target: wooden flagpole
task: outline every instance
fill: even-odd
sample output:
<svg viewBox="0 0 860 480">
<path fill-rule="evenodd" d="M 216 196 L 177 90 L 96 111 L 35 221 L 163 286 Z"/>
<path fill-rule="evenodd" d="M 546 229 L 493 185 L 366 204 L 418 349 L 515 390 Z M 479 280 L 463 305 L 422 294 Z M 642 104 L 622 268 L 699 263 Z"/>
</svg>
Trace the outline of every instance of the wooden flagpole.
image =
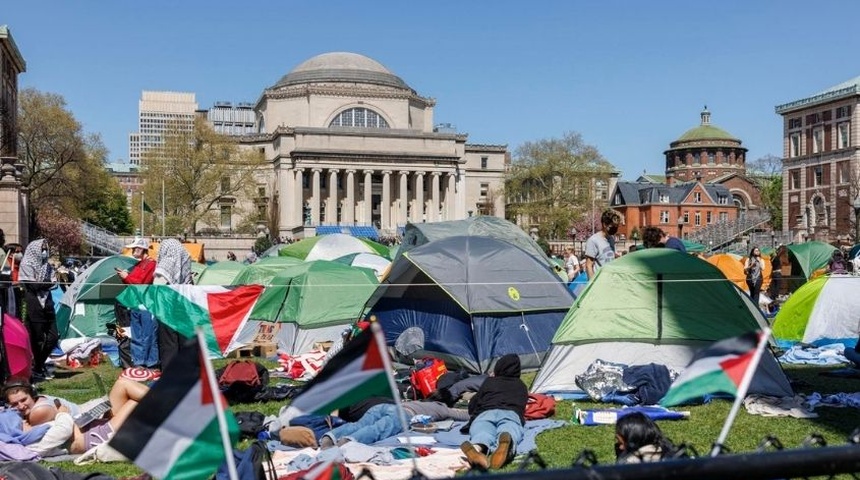
<svg viewBox="0 0 860 480">
<path fill-rule="evenodd" d="M 711 458 L 717 456 L 721 451 L 730 429 L 737 415 L 748 390 L 764 350 L 766 348 L 771 332 L 770 328 L 765 327 L 761 332 L 759 342 L 752 359 L 743 376 L 740 384 L 733 404 L 726 420 L 710 454 Z"/>
<path fill-rule="evenodd" d="M 201 356 L 206 371 L 208 383 L 213 395 L 213 402 L 215 406 L 221 440 L 224 450 L 230 480 L 239 480 L 228 429 L 225 415 L 224 413 L 225 407 L 222 402 L 223 398 L 216 382 L 214 369 L 206 353 L 207 349 L 204 334 L 200 327 L 195 328 Z"/>
<path fill-rule="evenodd" d="M 370 327 L 381 356 L 385 372 L 398 414 L 406 441 L 406 446 L 410 452 L 413 466 L 413 474 L 411 478 L 423 478 L 418 469 L 417 458 L 417 453 L 411 441 L 410 434 L 409 422 L 406 417 L 405 411 L 400 400 L 400 395 L 392 374 L 393 370 L 381 328 L 378 322 L 371 322 Z"/>
</svg>

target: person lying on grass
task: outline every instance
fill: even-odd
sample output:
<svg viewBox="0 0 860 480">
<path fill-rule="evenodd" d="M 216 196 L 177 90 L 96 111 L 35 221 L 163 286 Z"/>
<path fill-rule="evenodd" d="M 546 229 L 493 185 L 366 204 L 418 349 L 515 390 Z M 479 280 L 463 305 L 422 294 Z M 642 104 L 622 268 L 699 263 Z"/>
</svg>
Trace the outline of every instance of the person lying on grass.
<svg viewBox="0 0 860 480">
<path fill-rule="evenodd" d="M 470 440 L 461 444 L 461 448 L 471 466 L 482 470 L 501 468 L 515 456 L 516 446 L 523 438 L 525 421 L 524 417 L 525 409 L 528 399 L 528 389 L 520 378 L 521 364 L 519 357 L 513 353 L 500 358 L 495 365 L 493 374 L 485 380 L 475 396 L 470 401 L 468 409 L 471 416 L 468 424 L 461 431 L 470 435 Z"/>
<path fill-rule="evenodd" d="M 74 454 L 79 454 L 108 441 L 131 413 L 149 389 L 146 385 L 120 377 L 110 390 L 108 397 L 111 405 L 111 411 L 104 418 L 93 421 L 82 428 L 75 424 L 73 416 L 77 415 L 78 406 L 61 399 L 38 394 L 33 386 L 24 381 L 13 381 L 6 384 L 3 389 L 3 394 L 8 405 L 17 411 L 21 418 L 25 432 L 38 425 L 52 423 L 51 427 L 39 443 L 28 447 L 44 456 L 45 452 L 53 451 L 58 448 L 63 448 Z"/>
</svg>

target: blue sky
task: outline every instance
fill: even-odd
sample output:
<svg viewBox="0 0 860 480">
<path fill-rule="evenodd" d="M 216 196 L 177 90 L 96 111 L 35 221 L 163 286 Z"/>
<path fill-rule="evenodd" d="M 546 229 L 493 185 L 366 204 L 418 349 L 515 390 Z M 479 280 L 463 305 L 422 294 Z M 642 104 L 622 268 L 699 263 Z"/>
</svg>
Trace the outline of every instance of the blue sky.
<svg viewBox="0 0 860 480">
<path fill-rule="evenodd" d="M 20 85 L 63 95 L 87 132 L 101 134 L 113 160 L 126 159 L 128 133 L 136 130 L 138 101 L 142 90 L 195 91 L 201 109 L 219 100 L 256 102 L 262 91 L 307 58 L 330 51 L 350 51 L 366 55 L 384 64 L 422 95 L 436 98 L 435 123 L 452 123 L 474 143 L 508 144 L 512 152 L 523 142 L 578 132 L 631 180 L 643 172 L 662 173 L 662 153 L 672 140 L 699 123 L 699 112 L 707 103 L 713 122 L 744 141 L 749 159 L 782 154 L 782 123 L 773 106 L 805 97 L 859 75 L 860 65 L 852 59 L 860 44 L 851 22 L 860 16 L 860 1 L 838 0 L 816 3 L 791 0 L 657 1 L 441 1 L 429 2 L 379 1 L 293 1 L 149 0 L 144 2 L 43 0 L 7 2 L 0 11 L 0 24 L 8 24 L 29 68 L 20 78 Z"/>
</svg>

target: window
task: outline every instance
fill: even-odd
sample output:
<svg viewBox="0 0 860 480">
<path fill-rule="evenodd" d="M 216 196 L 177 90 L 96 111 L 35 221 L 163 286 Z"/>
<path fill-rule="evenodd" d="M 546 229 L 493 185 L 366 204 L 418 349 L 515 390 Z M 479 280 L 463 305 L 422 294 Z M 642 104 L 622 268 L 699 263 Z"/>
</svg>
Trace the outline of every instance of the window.
<svg viewBox="0 0 860 480">
<path fill-rule="evenodd" d="M 791 158 L 796 157 L 800 155 L 801 147 L 801 133 L 794 133 L 790 135 L 789 156 Z"/>
<path fill-rule="evenodd" d="M 806 124 L 809 125 L 815 124 L 820 122 L 820 114 L 818 113 L 813 113 L 815 114 L 810 114 L 806 116 Z"/>
<path fill-rule="evenodd" d="M 257 205 L 257 214 L 259 219 L 263 219 L 267 218 L 267 205 L 263 204 L 259 204 L 261 205 Z"/>
<path fill-rule="evenodd" d="M 231 229 L 232 211 L 231 206 L 224 205 L 220 207 L 220 220 L 221 228 L 227 230 Z"/>
<path fill-rule="evenodd" d="M 488 167 L 488 157 L 484 156 L 482 157 L 481 158 L 481 169 L 487 169 Z"/>
<path fill-rule="evenodd" d="M 821 186 L 823 183 L 823 168 L 821 165 L 813 167 L 813 186 Z"/>
<path fill-rule="evenodd" d="M 837 148 L 842 149 L 850 147 L 850 122 L 842 122 L 837 125 Z"/>
<path fill-rule="evenodd" d="M 489 184 L 487 183 L 481 183 L 480 186 L 480 197 L 486 197 L 488 193 L 489 188 Z"/>
<path fill-rule="evenodd" d="M 693 164 L 696 165 L 700 164 L 701 163 L 700 158 L 701 154 L 700 153 L 696 153 L 694 154 L 693 155 Z"/>
<path fill-rule="evenodd" d="M 376 128 L 390 128 L 385 119 L 380 115 L 374 111 L 363 107 L 358 107 L 345 110 L 336 116 L 328 127 L 353 127 Z"/>
<path fill-rule="evenodd" d="M 823 150 L 823 139 L 824 133 L 823 128 L 820 127 L 813 129 L 812 136 L 813 140 L 813 144 L 812 148 L 813 153 L 821 153 Z"/>
<path fill-rule="evenodd" d="M 725 205 L 729 204 L 728 203 L 728 197 L 726 196 L 719 196 L 718 199 L 718 204 Z"/>
<path fill-rule="evenodd" d="M 660 211 L 660 223 L 663 224 L 668 224 L 669 222 L 669 211 Z"/>
<path fill-rule="evenodd" d="M 221 191 L 222 195 L 230 192 L 230 178 L 228 177 L 222 177 L 220 183 Z"/>
<path fill-rule="evenodd" d="M 850 183 L 850 161 L 844 161 L 837 163 L 838 179 L 838 183 Z"/>
<path fill-rule="evenodd" d="M 715 162 L 715 154 L 713 153 L 709 153 L 708 156 L 708 163 L 710 164 L 714 164 Z"/>
<path fill-rule="evenodd" d="M 264 187 L 258 187 L 257 196 L 260 197 L 266 197 L 266 188 Z"/>
<path fill-rule="evenodd" d="M 712 213 L 711 211 L 707 211 L 706 214 L 706 224 L 710 225 L 712 222 Z"/>
<path fill-rule="evenodd" d="M 800 170 L 791 170 L 789 173 L 789 187 L 792 191 L 800 188 L 800 178 L 801 174 Z"/>
<path fill-rule="evenodd" d="M 683 215 L 683 223 L 688 224 L 689 222 L 689 212 L 684 212 Z"/>
<path fill-rule="evenodd" d="M 727 222 L 728 220 L 728 212 L 719 212 L 719 218 L 720 222 Z"/>
<path fill-rule="evenodd" d="M 660 193 L 659 198 L 659 202 L 662 203 L 669 203 L 669 195 L 666 193 Z"/>
<path fill-rule="evenodd" d="M 701 226 L 701 212 L 697 211 L 694 216 L 694 225 L 697 226 Z"/>
<path fill-rule="evenodd" d="M 788 128 L 790 129 L 794 129 L 801 128 L 802 124 L 801 118 L 797 117 L 799 118 L 793 118 L 788 120 Z"/>
<path fill-rule="evenodd" d="M 694 192 L 694 202 L 697 203 L 701 203 L 702 199 L 701 192 Z"/>
<path fill-rule="evenodd" d="M 849 117 L 851 114 L 851 106 L 845 106 L 841 107 L 836 108 L 836 118 L 842 118 Z"/>
</svg>

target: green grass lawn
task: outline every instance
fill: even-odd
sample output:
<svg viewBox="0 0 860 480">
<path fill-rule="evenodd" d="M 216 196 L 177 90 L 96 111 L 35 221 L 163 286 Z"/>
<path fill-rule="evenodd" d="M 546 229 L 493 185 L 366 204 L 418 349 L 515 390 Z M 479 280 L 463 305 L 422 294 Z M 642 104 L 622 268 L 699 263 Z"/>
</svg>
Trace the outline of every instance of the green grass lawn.
<svg viewBox="0 0 860 480">
<path fill-rule="evenodd" d="M 830 445 L 844 445 L 849 434 L 860 425 L 860 418 L 856 409 L 821 407 L 816 410 L 820 418 L 805 419 L 753 416 L 741 409 L 726 443 L 732 453 L 755 451 L 762 440 L 769 435 L 776 436 L 786 448 L 798 448 L 810 434 L 817 433 L 822 435 Z M 561 468 L 568 466 L 585 449 L 593 451 L 601 464 L 614 463 L 614 426 L 585 426 L 572 424 L 562 428 L 546 432 L 538 437 L 538 452 L 550 467 Z M 661 421 L 660 425 L 666 435 L 677 444 L 684 443 L 692 446 L 702 455 L 707 455 L 720 430 L 731 406 L 731 402 L 719 400 L 706 405 L 678 408 L 690 411 L 690 418 L 682 421 Z M 43 393 L 64 397 L 77 403 L 99 396 L 92 372 L 97 372 L 109 388 L 121 371 L 107 364 L 94 368 L 86 368 L 70 371 L 59 370 L 56 379 L 39 385 Z M 860 380 L 826 377 L 819 375 L 827 368 L 811 367 L 791 367 L 786 370 L 798 393 L 823 393 L 854 392 L 860 390 Z M 73 471 L 84 472 L 98 471 L 115 476 L 129 476 L 141 473 L 134 465 L 118 463 L 77 466 L 69 462 L 49 464 Z M 555 418 L 570 420 L 575 409 L 612 408 L 612 405 L 584 402 L 565 401 L 558 405 Z M 276 415 L 282 404 L 271 402 L 235 406 L 233 411 L 252 410 Z M 225 365 L 228 360 L 219 360 L 214 362 L 216 368 Z M 524 379 L 528 384 L 533 380 L 534 374 L 525 374 Z"/>
</svg>

